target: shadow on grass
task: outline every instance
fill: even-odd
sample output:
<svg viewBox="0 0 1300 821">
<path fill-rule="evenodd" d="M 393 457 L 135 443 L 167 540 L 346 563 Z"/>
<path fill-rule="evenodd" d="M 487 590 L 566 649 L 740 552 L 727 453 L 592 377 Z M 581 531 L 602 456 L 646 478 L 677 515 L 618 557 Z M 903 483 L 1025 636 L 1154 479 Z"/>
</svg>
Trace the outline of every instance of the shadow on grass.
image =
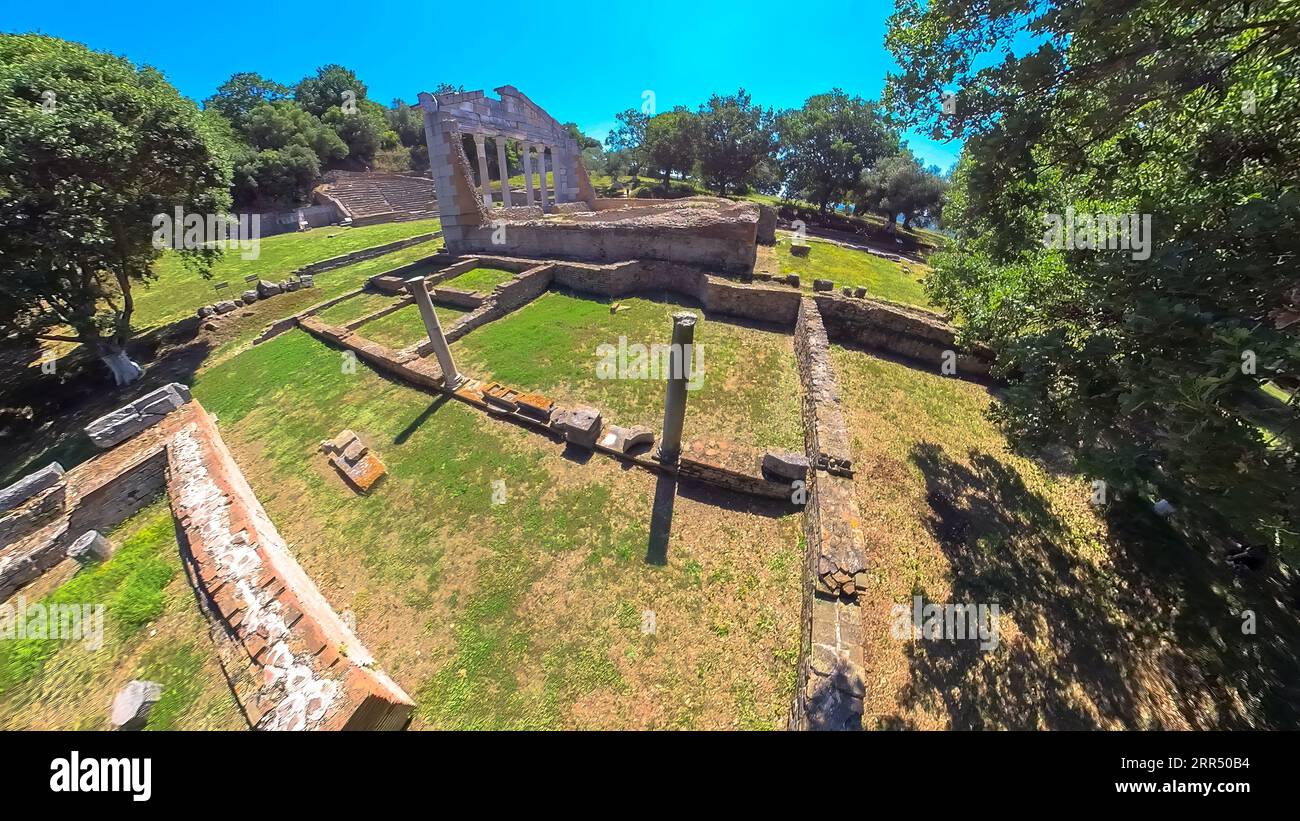
<svg viewBox="0 0 1300 821">
<path fill-rule="evenodd" d="M 937 444 L 919 443 L 909 455 L 927 482 L 928 525 L 951 565 L 953 603 L 998 603 L 1004 632 L 1009 619 L 1020 632 L 989 653 L 980 651 L 978 642 L 925 641 L 909 646 L 911 680 L 902 701 L 943 708 L 955 729 L 1030 728 L 1079 729 L 1115 725 L 1154 729 L 1178 726 L 1171 713 L 1193 728 L 1295 727 L 1300 714 L 1295 682 L 1300 679 L 1300 634 L 1295 613 L 1282 608 L 1268 574 L 1240 577 L 1186 545 L 1171 528 L 1141 507 L 1113 505 L 1109 512 L 1112 566 L 1108 572 L 1080 558 L 1069 542 L 1077 538 L 1053 511 L 1047 499 L 1027 487 L 1017 472 L 987 452 L 971 451 L 968 465 L 953 460 Z M 1243 636 L 1243 610 L 1254 610 L 1258 633 Z M 891 716 L 882 725 L 901 728 L 910 725 L 905 716 Z"/>
</svg>

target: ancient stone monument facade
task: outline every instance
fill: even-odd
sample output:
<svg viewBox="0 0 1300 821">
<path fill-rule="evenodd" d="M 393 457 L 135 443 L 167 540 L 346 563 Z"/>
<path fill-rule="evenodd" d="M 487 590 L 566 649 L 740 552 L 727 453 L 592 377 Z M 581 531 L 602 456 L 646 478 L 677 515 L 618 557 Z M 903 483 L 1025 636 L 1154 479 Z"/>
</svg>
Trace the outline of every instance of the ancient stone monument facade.
<svg viewBox="0 0 1300 821">
<path fill-rule="evenodd" d="M 583 165 L 577 142 L 564 126 L 512 86 L 502 86 L 495 101 L 480 91 L 438 95 L 420 94 L 431 166 L 447 249 L 452 254 L 489 253 L 509 256 L 592 261 L 656 260 L 748 274 L 754 266 L 760 210 L 756 204 L 708 197 L 662 200 L 598 198 Z M 506 145 L 516 146 L 524 180 L 522 190 L 511 190 Z M 492 139 L 498 180 L 492 180 L 487 140 Z"/>
</svg>

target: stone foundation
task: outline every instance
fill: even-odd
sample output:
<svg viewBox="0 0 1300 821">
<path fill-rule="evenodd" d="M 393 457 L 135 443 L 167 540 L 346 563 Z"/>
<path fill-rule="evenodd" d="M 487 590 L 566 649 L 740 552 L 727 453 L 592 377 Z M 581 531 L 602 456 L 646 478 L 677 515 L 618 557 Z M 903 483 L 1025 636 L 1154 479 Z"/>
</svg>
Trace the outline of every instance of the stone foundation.
<svg viewBox="0 0 1300 821">
<path fill-rule="evenodd" d="M 941 372 L 945 351 L 955 352 L 956 375 L 964 377 L 983 377 L 988 375 L 993 363 L 992 353 L 986 349 L 962 350 L 957 347 L 955 328 L 931 313 L 867 299 L 849 298 L 839 294 L 819 293 L 814 297 L 830 337 L 838 342 L 850 343 L 895 354 L 913 360 L 922 368 L 936 373 Z"/>
<path fill-rule="evenodd" d="M 186 424 L 174 434 L 168 448 L 168 483 L 188 574 L 205 609 L 213 619 L 213 631 L 225 673 L 251 727 L 270 730 L 401 729 L 407 722 L 414 703 L 388 676 L 376 669 L 369 653 L 335 613 L 293 557 L 238 468 L 207 413 L 196 404 Z"/>
<path fill-rule="evenodd" d="M 866 583 L 866 546 L 853 484 L 850 440 L 840 404 L 838 385 L 829 358 L 829 341 L 815 302 L 810 298 L 802 299 L 795 331 L 795 347 L 803 393 L 803 416 L 806 452 L 810 464 L 804 519 L 807 571 L 804 586 L 804 625 L 798 681 L 790 722 L 793 729 L 860 729 L 865 681 L 862 665 L 861 616 L 856 594 Z"/>
</svg>

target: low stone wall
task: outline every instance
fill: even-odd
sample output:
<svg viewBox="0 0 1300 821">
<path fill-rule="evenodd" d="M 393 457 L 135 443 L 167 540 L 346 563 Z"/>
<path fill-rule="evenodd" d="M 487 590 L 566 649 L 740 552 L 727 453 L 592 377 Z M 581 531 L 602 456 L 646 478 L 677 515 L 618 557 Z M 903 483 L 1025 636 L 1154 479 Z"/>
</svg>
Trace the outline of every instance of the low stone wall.
<svg viewBox="0 0 1300 821">
<path fill-rule="evenodd" d="M 771 499 L 790 501 L 792 494 L 789 484 L 767 480 L 756 471 L 748 472 L 736 470 L 710 461 L 683 454 L 679 459 L 677 475 L 681 479 L 689 479 L 742 494 Z"/>
<path fill-rule="evenodd" d="M 293 275 L 298 276 L 323 272 L 386 254 L 437 238 L 443 235 L 439 230 L 382 245 L 358 250 L 350 253 L 309 264 L 294 271 Z"/>
<path fill-rule="evenodd" d="M 550 288 L 554 279 L 555 265 L 550 263 L 536 266 L 519 274 L 511 281 L 498 285 L 482 304 L 475 310 L 459 319 L 443 332 L 448 343 L 454 342 L 476 328 L 502 317 L 535 299 Z M 431 352 L 430 344 L 426 342 L 416 349 L 423 356 Z"/>
<path fill-rule="evenodd" d="M 814 298 L 831 338 L 839 342 L 847 342 L 896 354 L 913 360 L 926 369 L 938 373 L 943 365 L 945 352 L 952 351 L 955 355 L 956 376 L 984 377 L 989 374 L 993 361 L 991 352 L 984 350 L 959 350 L 955 340 L 955 329 L 938 317 L 931 314 L 871 300 L 853 298 L 832 294 L 818 294 Z"/>
<path fill-rule="evenodd" d="M 804 624 L 797 690 L 792 708 L 791 727 L 797 729 L 860 729 L 866 678 L 862 666 L 861 618 L 856 592 L 867 584 L 865 539 L 853 484 L 850 440 L 840 403 L 839 389 L 829 357 L 829 341 L 815 301 L 807 297 L 801 301 L 795 331 L 795 348 L 803 394 L 802 409 L 806 451 L 810 466 L 803 523 L 807 548 L 803 606 Z"/>
<path fill-rule="evenodd" d="M 214 636 L 219 645 L 223 668 L 251 726 L 257 729 L 280 730 L 321 729 L 401 729 L 409 718 L 414 703 L 388 676 L 376 669 L 370 654 L 336 614 L 293 557 L 238 468 L 207 413 L 196 403 L 187 424 L 174 434 L 168 448 L 168 484 L 188 572 L 203 605 L 215 619 Z"/>
<path fill-rule="evenodd" d="M 381 370 L 418 385 L 435 390 L 442 390 L 443 376 L 435 357 L 422 358 L 414 349 L 395 351 L 374 341 L 367 339 L 358 332 L 326 324 L 315 317 L 303 317 L 298 324 L 302 329 L 322 340 L 350 350 L 359 358 Z"/>
<path fill-rule="evenodd" d="M 391 304 L 344 324 L 342 327 L 348 330 L 355 330 L 370 322 L 384 317 L 415 303 L 414 297 L 408 296 L 403 298 L 395 298 Z"/>
<path fill-rule="evenodd" d="M 435 287 L 431 295 L 434 303 L 448 306 L 473 310 L 478 308 L 489 298 L 481 293 L 460 289 L 444 287 Z"/>
</svg>

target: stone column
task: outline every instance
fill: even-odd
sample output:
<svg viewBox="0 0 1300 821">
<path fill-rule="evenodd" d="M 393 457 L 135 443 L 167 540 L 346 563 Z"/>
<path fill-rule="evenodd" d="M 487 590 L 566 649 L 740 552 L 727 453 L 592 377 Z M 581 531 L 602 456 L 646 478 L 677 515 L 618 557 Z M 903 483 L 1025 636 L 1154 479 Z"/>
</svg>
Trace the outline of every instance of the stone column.
<svg viewBox="0 0 1300 821">
<path fill-rule="evenodd" d="M 535 204 L 532 162 L 532 144 L 521 142 L 519 145 L 523 155 L 523 163 L 526 186 L 527 198 L 527 205 L 531 206 Z"/>
<path fill-rule="evenodd" d="M 540 204 L 544 212 L 550 212 L 550 207 L 548 201 L 548 189 L 546 177 L 545 145 L 540 144 L 537 146 L 538 152 L 538 159 L 540 183 Z"/>
<path fill-rule="evenodd" d="M 492 209 L 492 201 L 485 146 L 485 137 L 476 133 L 473 137 L 477 151 L 477 157 L 480 174 L 480 188 L 484 204 L 488 209 Z"/>
<path fill-rule="evenodd" d="M 697 316 L 693 313 L 685 311 L 673 314 L 672 346 L 670 359 L 671 370 L 668 376 L 665 398 L 664 421 L 658 456 L 660 461 L 667 464 L 674 464 L 679 460 L 687 397 L 687 384 L 691 377 L 691 369 L 693 358 L 693 340 Z"/>
<path fill-rule="evenodd" d="M 554 170 L 554 184 L 556 204 L 569 201 L 568 190 L 568 177 L 567 168 L 563 152 L 556 148 L 552 148 L 552 163 Z"/>
<path fill-rule="evenodd" d="M 504 137 L 498 135 L 496 138 L 496 143 L 499 173 L 502 189 L 502 202 L 505 207 L 511 207 L 511 195 L 508 182 L 508 172 L 506 154 L 506 142 Z"/>
<path fill-rule="evenodd" d="M 463 377 L 459 374 L 453 361 L 449 347 L 439 323 L 432 301 L 423 277 L 418 276 L 405 280 L 405 286 L 415 299 L 432 346 L 444 376 L 444 389 L 453 390 L 463 381 Z"/>
</svg>

